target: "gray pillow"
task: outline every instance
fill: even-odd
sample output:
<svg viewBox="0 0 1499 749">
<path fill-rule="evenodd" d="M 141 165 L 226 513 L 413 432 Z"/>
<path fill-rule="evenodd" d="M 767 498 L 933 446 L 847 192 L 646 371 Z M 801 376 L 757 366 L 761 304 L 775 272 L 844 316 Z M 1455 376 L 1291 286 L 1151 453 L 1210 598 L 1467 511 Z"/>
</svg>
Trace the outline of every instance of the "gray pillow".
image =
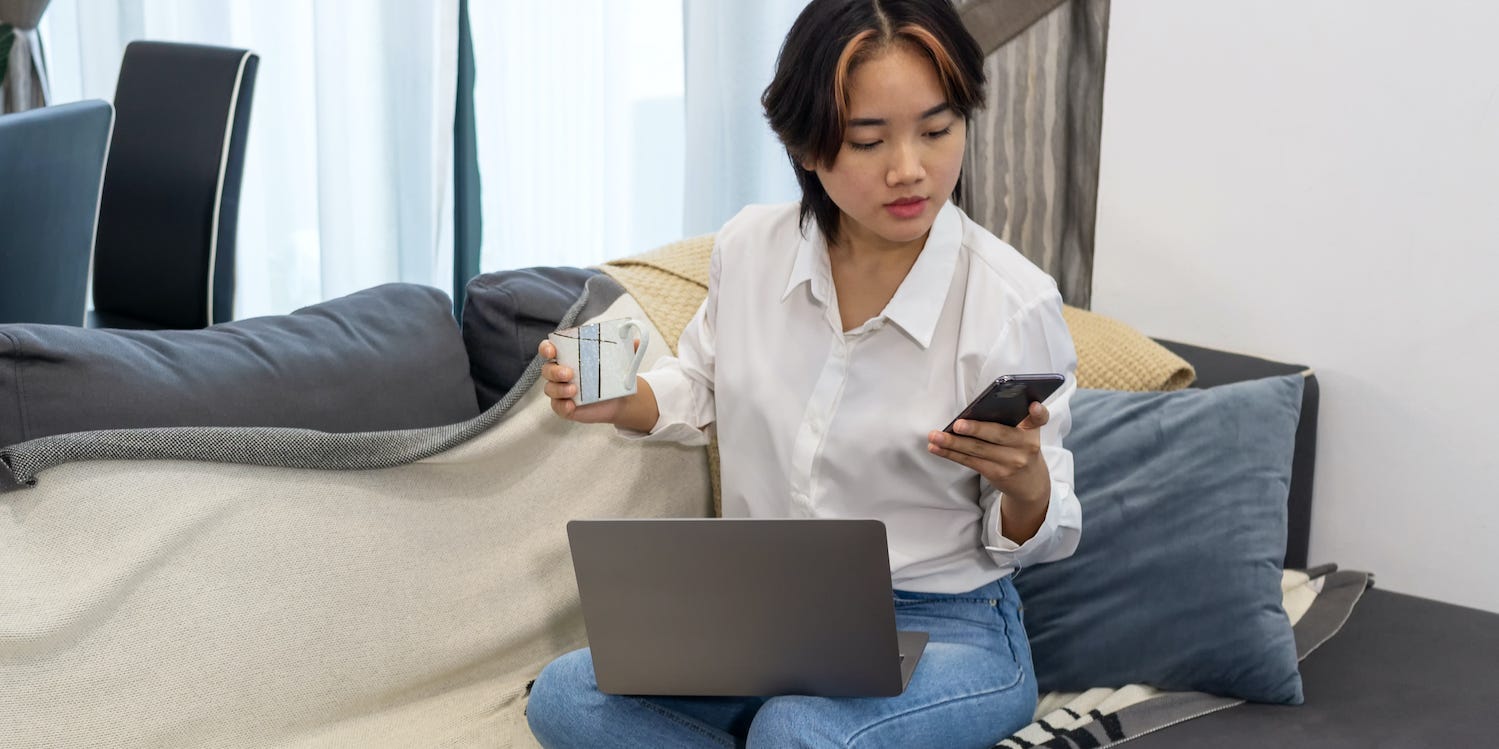
<svg viewBox="0 0 1499 749">
<path fill-rule="evenodd" d="M 540 267 L 483 274 L 468 281 L 462 317 L 462 337 L 470 353 L 471 374 L 476 386 L 480 408 L 487 409 L 505 396 L 536 356 L 538 345 L 551 332 L 557 329 L 560 321 L 581 296 L 588 280 L 601 273 L 597 270 L 567 267 Z"/>
<path fill-rule="evenodd" d="M 387 284 L 283 315 L 247 319 L 198 330 L 132 331 L 37 325 L 0 325 L 0 447 L 54 434 L 103 429 L 190 426 L 285 426 L 332 432 L 377 431 L 437 426 L 468 420 L 479 413 L 465 349 L 446 294 L 436 289 L 410 284 Z"/>
<path fill-rule="evenodd" d="M 1075 484 L 1084 515 L 1079 550 L 1068 559 L 1023 569 L 1017 578 L 1040 689 L 1070 691 L 1143 683 L 1167 690 L 1192 690 L 1268 703 L 1301 704 L 1302 691 L 1293 632 L 1280 602 L 1290 470 L 1303 386 L 1301 375 L 1293 375 L 1162 394 L 1080 390 L 1072 400 L 1073 428 L 1066 442 L 1075 456 Z"/>
</svg>

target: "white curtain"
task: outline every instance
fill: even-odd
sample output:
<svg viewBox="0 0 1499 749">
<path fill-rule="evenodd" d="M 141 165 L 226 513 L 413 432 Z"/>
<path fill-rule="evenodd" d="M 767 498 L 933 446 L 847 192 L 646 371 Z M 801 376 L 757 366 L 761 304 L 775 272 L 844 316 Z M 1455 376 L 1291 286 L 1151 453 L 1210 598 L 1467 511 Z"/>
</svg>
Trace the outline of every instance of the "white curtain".
<svg viewBox="0 0 1499 749">
<path fill-rule="evenodd" d="M 795 200 L 799 193 L 783 150 L 764 121 L 758 98 L 771 78 L 782 38 L 807 0 L 577 0 L 567 3 L 532 3 L 515 0 L 474 0 L 470 6 L 476 65 L 475 99 L 484 225 L 483 270 L 559 264 L 587 266 L 716 229 L 747 203 Z"/>
<path fill-rule="evenodd" d="M 800 193 L 784 149 L 766 123 L 759 98 L 771 80 L 782 41 L 807 0 L 760 0 L 756 2 L 730 2 L 723 0 L 684 0 L 686 23 L 686 164 L 684 234 L 693 235 L 714 231 L 746 204 L 798 200 Z"/>
<path fill-rule="evenodd" d="M 54 0 L 40 27 L 48 55 L 54 103 L 87 98 L 112 99 L 124 45 L 136 39 L 189 42 L 251 49 L 260 56 L 242 188 L 237 249 L 236 317 L 280 313 L 389 281 L 411 281 L 449 290 L 452 258 L 452 141 L 457 59 L 457 0 Z"/>
<path fill-rule="evenodd" d="M 806 0 L 769 0 L 753 3 L 701 0 L 574 0 L 568 3 L 475 0 L 469 5 L 476 67 L 475 101 L 482 194 L 484 271 L 540 265 L 590 265 L 715 229 L 747 203 L 795 200 L 799 194 L 785 154 L 764 121 L 758 99 L 772 75 L 779 44 Z M 261 56 L 242 193 L 238 250 L 237 317 L 276 313 L 390 280 L 414 281 L 448 289 L 452 255 L 451 170 L 453 104 L 456 87 L 456 0 L 55 0 L 42 24 L 56 101 L 112 97 L 124 44 L 144 38 L 249 47 Z"/>
<path fill-rule="evenodd" d="M 588 266 L 681 238 L 683 187 L 683 85 L 681 0 L 574 0 L 568 3 L 474 0 L 469 5 L 475 60 L 475 110 L 482 197 L 483 249 L 480 264 L 483 271 L 544 265 Z"/>
</svg>

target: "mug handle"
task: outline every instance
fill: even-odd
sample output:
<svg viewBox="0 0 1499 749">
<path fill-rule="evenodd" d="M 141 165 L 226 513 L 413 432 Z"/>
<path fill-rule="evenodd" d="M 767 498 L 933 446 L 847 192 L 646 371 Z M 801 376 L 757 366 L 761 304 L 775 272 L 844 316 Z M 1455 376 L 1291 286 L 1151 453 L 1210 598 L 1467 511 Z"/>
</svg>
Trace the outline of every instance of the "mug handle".
<svg viewBox="0 0 1499 749">
<path fill-rule="evenodd" d="M 650 340 L 650 334 L 642 327 L 638 321 L 632 319 L 621 326 L 619 334 L 620 342 L 625 345 L 630 345 L 633 341 L 634 336 L 638 335 L 641 339 L 640 347 L 635 351 L 629 370 L 626 374 L 622 386 L 626 391 L 633 392 L 635 383 L 635 378 L 646 354 L 646 349 Z M 629 334 L 630 330 L 634 330 L 634 335 Z"/>
</svg>

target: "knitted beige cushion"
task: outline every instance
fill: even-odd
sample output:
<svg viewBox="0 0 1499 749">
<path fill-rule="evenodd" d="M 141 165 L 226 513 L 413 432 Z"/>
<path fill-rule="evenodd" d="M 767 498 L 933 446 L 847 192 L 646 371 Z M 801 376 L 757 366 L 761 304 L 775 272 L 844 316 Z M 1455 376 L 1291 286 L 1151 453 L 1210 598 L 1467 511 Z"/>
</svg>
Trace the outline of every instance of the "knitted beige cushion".
<svg viewBox="0 0 1499 749">
<path fill-rule="evenodd" d="M 619 282 L 638 302 L 674 354 L 681 333 L 701 305 L 706 295 L 714 235 L 709 234 L 676 242 L 636 256 L 608 262 L 599 269 Z"/>
<path fill-rule="evenodd" d="M 1135 391 L 1164 391 L 1184 389 L 1195 380 L 1195 372 L 1190 364 L 1169 350 L 1124 323 L 1087 310 L 1064 305 L 1063 314 L 1073 339 L 1079 361 L 1077 373 L 1078 386 L 1084 388 Z"/>
</svg>

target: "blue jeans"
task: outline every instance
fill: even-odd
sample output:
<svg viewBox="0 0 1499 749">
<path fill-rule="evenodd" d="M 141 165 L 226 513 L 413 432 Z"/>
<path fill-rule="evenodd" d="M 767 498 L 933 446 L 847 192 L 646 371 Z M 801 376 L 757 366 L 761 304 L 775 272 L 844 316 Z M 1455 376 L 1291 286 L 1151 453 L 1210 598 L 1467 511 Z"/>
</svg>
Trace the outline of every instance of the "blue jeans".
<svg viewBox="0 0 1499 749">
<path fill-rule="evenodd" d="M 1021 619 L 1019 596 L 1007 577 L 965 594 L 940 594 L 893 591 L 898 628 L 929 632 L 930 641 L 904 694 L 887 698 L 836 698 L 786 696 L 768 698 L 617 696 L 598 691 L 589 650 L 572 651 L 549 664 L 534 683 L 527 709 L 528 723 L 544 747 L 838 747 L 990 747 L 1031 721 L 1038 699 L 1029 646 Z"/>
</svg>

